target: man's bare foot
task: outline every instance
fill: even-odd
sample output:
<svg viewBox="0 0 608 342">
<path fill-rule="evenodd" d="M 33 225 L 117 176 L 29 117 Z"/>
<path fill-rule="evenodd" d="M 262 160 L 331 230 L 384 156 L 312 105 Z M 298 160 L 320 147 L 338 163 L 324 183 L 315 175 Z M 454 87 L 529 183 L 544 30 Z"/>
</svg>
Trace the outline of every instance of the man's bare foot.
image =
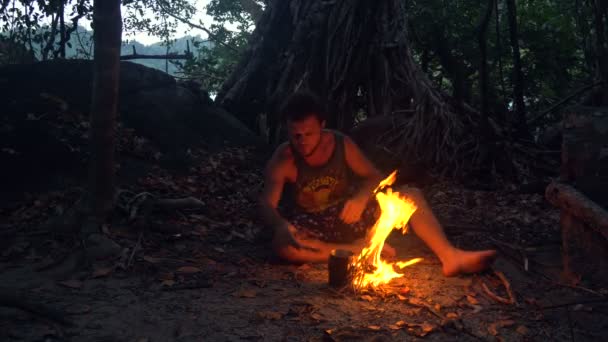
<svg viewBox="0 0 608 342">
<path fill-rule="evenodd" d="M 492 263 L 496 257 L 496 250 L 472 251 L 467 251 L 456 249 L 452 255 L 447 260 L 442 260 L 443 264 L 443 274 L 448 277 L 464 274 L 480 272 L 488 268 Z"/>
</svg>

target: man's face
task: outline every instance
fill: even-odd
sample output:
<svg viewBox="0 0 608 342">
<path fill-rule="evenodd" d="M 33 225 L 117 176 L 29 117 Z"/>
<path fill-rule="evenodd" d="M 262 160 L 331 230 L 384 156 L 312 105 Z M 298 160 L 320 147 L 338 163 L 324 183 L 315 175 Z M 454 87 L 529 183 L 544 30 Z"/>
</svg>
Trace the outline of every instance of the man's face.
<svg viewBox="0 0 608 342">
<path fill-rule="evenodd" d="M 322 129 L 324 128 L 326 122 L 320 122 L 318 118 L 314 115 L 310 115 L 303 119 L 298 121 L 288 121 L 287 125 L 289 141 L 298 153 L 305 157 L 312 155 L 320 142 Z"/>
</svg>

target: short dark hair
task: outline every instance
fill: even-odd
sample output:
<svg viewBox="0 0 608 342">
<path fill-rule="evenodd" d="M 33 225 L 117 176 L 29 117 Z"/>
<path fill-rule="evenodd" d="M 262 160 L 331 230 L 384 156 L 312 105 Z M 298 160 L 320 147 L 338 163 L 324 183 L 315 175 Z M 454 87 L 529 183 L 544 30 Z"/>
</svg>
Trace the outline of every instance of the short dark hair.
<svg viewBox="0 0 608 342">
<path fill-rule="evenodd" d="M 310 116 L 315 116 L 322 123 L 326 118 L 324 107 L 321 102 L 318 96 L 309 91 L 298 91 L 290 96 L 281 107 L 280 113 L 285 121 L 300 121 Z"/>
</svg>

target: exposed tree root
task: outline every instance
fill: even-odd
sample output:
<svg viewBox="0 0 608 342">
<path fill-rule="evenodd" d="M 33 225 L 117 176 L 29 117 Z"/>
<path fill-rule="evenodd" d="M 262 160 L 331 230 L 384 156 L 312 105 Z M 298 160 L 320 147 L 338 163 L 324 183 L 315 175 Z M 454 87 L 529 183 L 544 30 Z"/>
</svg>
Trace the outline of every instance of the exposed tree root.
<svg viewBox="0 0 608 342">
<path fill-rule="evenodd" d="M 236 115 L 251 128 L 255 129 L 257 120 L 262 116 L 266 117 L 271 142 L 277 143 L 282 126 L 276 109 L 289 94 L 299 89 L 307 88 L 316 91 L 327 102 L 332 119 L 330 125 L 347 131 L 355 124 L 358 111 L 363 110 L 369 118 L 399 112 L 394 129 L 385 133 L 386 141 L 380 142 L 402 159 L 428 165 L 440 171 L 454 174 L 461 173 L 478 165 L 480 137 L 480 117 L 479 113 L 464 105 L 451 103 L 450 98 L 436 88 L 415 63 L 408 42 L 404 7 L 401 1 L 368 2 L 363 0 L 351 1 L 322 1 L 282 0 L 269 3 L 254 32 L 248 51 L 218 94 L 216 101 Z"/>
</svg>

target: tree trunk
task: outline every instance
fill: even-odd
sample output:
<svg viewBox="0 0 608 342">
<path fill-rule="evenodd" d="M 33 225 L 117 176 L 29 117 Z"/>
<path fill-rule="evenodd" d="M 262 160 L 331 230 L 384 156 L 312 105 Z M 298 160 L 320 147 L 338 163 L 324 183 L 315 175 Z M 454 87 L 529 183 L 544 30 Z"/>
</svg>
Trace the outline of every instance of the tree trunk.
<svg viewBox="0 0 608 342">
<path fill-rule="evenodd" d="M 501 106 L 500 110 L 497 110 L 496 117 L 500 123 L 504 123 L 505 120 L 504 113 L 506 109 L 505 101 L 507 97 L 506 94 L 506 89 L 504 79 L 504 69 L 502 59 L 501 37 L 500 28 L 500 16 L 498 4 L 499 0 L 494 1 L 495 11 L 495 20 L 496 42 L 497 58 L 498 64 L 498 68 L 500 80 L 501 93 L 502 99 Z"/>
<path fill-rule="evenodd" d="M 66 38 L 65 15 L 65 1 L 63 0 L 59 2 L 58 6 L 58 11 L 60 30 L 60 40 L 59 53 L 60 57 L 65 59 L 66 55 L 66 45 L 67 41 Z"/>
<path fill-rule="evenodd" d="M 46 42 L 41 52 L 43 62 L 53 55 L 51 54 L 54 50 L 55 37 L 57 33 L 58 17 L 57 15 L 52 15 L 51 22 L 51 28 L 50 33 Z"/>
<path fill-rule="evenodd" d="M 468 74 L 466 66 L 461 59 L 453 55 L 451 43 L 443 31 L 443 28 L 437 28 L 433 34 L 434 38 L 433 47 L 437 56 L 446 75 L 451 80 L 453 91 L 452 96 L 457 103 L 467 102 L 467 103 L 471 101 L 471 85 L 467 80 L 469 75 Z"/>
<path fill-rule="evenodd" d="M 605 37 L 605 31 L 604 16 L 606 21 L 608 21 L 608 5 L 606 5 L 605 0 L 594 0 L 593 7 L 596 44 L 596 79 L 603 81 L 604 83 L 599 89 L 597 96 L 597 101 L 593 104 L 599 106 L 608 105 L 608 56 Z"/>
<path fill-rule="evenodd" d="M 516 5 L 515 0 L 506 0 L 507 8 L 511 43 L 513 58 L 513 98 L 515 113 L 515 125 L 519 135 L 528 137 L 529 133 L 526 121 L 526 112 L 524 98 L 524 85 L 519 44 Z"/>
<path fill-rule="evenodd" d="M 489 115 L 488 100 L 489 94 L 488 87 L 489 81 L 487 63 L 487 31 L 494 5 L 494 0 L 489 0 L 488 3 L 485 14 L 481 19 L 478 31 L 478 40 L 480 51 L 479 81 L 481 101 L 481 112 L 484 123 L 481 127 L 487 127 L 489 126 L 487 122 Z"/>
<path fill-rule="evenodd" d="M 120 8 L 120 0 L 95 0 L 94 5 L 93 25 L 94 31 L 94 72 L 91 111 L 91 119 L 90 138 L 92 150 L 91 169 L 91 196 L 92 214 L 99 219 L 104 218 L 113 208 L 114 202 L 115 180 L 114 164 L 115 154 L 115 120 L 118 101 L 119 74 L 120 66 L 119 60 L 122 28 L 122 22 Z"/>
<path fill-rule="evenodd" d="M 356 112 L 361 108 L 370 117 L 389 114 L 400 109 L 414 107 L 415 113 L 400 117 L 400 123 L 390 135 L 392 141 L 386 143 L 405 160 L 425 162 L 434 166 L 442 166 L 456 172 L 458 166 L 474 166 L 473 153 L 477 146 L 477 139 L 471 126 L 479 123 L 476 112 L 469 110 L 456 114 L 449 97 L 436 89 L 428 78 L 414 62 L 407 38 L 404 2 L 398 0 L 376 1 L 359 0 L 347 1 L 331 1 L 275 0 L 269 2 L 252 35 L 248 49 L 231 75 L 222 86 L 215 101 L 233 113 L 250 128 L 255 129 L 257 117 L 265 113 L 276 144 L 281 131 L 277 108 L 287 96 L 297 90 L 306 88 L 316 92 L 325 102 L 331 115 L 329 125 L 346 131 L 353 125 Z M 364 97 L 365 107 L 357 108 L 357 94 L 360 89 Z"/>
</svg>

